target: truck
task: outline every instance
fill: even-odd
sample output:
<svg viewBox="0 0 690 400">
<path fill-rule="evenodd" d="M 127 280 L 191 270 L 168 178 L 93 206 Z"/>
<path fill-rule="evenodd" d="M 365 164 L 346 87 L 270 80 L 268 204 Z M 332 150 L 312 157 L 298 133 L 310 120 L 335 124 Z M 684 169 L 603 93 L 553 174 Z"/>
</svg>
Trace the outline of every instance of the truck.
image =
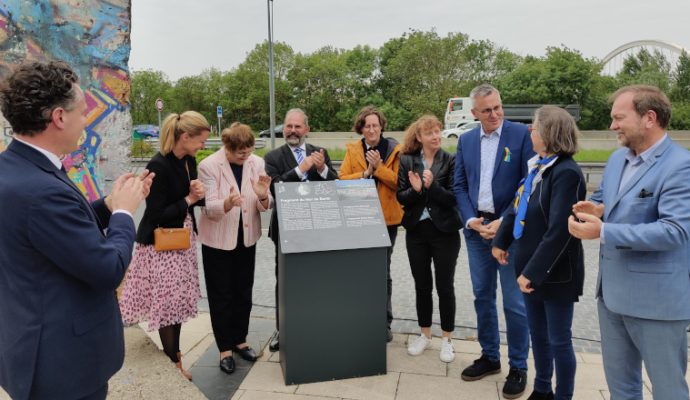
<svg viewBox="0 0 690 400">
<path fill-rule="evenodd" d="M 448 99 L 444 121 L 445 129 L 452 129 L 468 122 L 476 120 L 471 112 L 474 103 L 470 97 L 454 97 Z M 503 104 L 504 116 L 505 119 L 516 122 L 531 123 L 535 111 L 544 104 Z M 565 105 L 557 104 L 556 105 L 563 108 L 576 119 L 577 122 L 580 118 L 580 106 L 576 104 Z"/>
</svg>

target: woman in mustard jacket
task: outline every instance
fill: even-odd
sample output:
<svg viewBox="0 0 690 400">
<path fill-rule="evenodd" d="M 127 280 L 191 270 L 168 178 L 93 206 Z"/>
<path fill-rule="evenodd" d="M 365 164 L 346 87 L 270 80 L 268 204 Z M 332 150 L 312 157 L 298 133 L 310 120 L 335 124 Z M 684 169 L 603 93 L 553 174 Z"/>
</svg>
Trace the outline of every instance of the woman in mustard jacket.
<svg viewBox="0 0 690 400">
<path fill-rule="evenodd" d="M 391 245 L 387 250 L 387 321 L 388 325 L 387 336 L 389 343 L 392 339 L 391 324 L 393 318 L 391 305 L 392 283 L 390 272 L 391 257 L 398 230 L 403 214 L 402 209 L 396 198 L 400 152 L 400 145 L 394 138 L 385 138 L 382 134 L 386 126 L 386 120 L 383 114 L 373 106 L 367 106 L 360 111 L 354 122 L 353 130 L 364 137 L 360 140 L 346 144 L 346 152 L 339 173 L 339 178 L 343 180 L 358 179 L 373 179 L 375 182 L 390 239 Z"/>
</svg>

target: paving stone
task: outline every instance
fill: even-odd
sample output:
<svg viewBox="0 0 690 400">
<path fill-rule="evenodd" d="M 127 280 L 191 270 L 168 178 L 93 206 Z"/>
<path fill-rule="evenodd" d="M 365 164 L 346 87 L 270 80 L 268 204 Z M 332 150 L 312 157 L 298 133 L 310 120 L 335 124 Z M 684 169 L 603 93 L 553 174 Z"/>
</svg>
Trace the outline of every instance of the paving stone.
<svg viewBox="0 0 690 400">
<path fill-rule="evenodd" d="M 387 349 L 387 368 L 389 372 L 402 372 L 427 375 L 446 376 L 446 364 L 439 359 L 439 350 L 428 349 L 419 356 L 410 356 L 407 352 L 407 347 L 400 344 L 390 344 Z"/>
<path fill-rule="evenodd" d="M 500 396 L 496 382 L 486 381 L 466 382 L 456 379 L 444 377 L 429 376 L 401 373 L 396 400 L 417 400 L 421 399 L 430 400 L 444 400 L 448 399 L 461 400 L 498 400 Z"/>
<path fill-rule="evenodd" d="M 256 362 L 240 386 L 240 388 L 249 391 L 271 392 L 288 393 L 296 393 L 297 385 L 285 386 L 282 371 L 279 363 L 265 362 Z"/>
<path fill-rule="evenodd" d="M 331 397 L 313 396 L 309 396 L 292 394 L 269 392 L 260 392 L 246 391 L 238 400 L 331 400 L 338 399 Z"/>
<path fill-rule="evenodd" d="M 399 373 L 390 372 L 385 375 L 347 379 L 299 385 L 296 394 L 320 396 L 351 399 L 358 400 L 391 400 L 395 399 L 399 377 Z"/>
</svg>

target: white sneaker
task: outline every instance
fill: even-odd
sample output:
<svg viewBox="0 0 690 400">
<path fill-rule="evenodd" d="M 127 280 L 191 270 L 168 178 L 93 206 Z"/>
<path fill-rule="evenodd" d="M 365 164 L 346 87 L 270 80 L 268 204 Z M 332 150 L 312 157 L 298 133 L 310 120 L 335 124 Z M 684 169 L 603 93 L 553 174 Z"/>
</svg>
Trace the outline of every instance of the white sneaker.
<svg viewBox="0 0 690 400">
<path fill-rule="evenodd" d="M 444 337 L 441 344 L 440 359 L 442 361 L 448 363 L 452 362 L 455 358 L 454 349 L 452 343 L 452 341 Z"/>
<path fill-rule="evenodd" d="M 414 339 L 408 346 L 407 350 L 409 355 L 416 356 L 422 354 L 424 350 L 431 347 L 431 339 L 426 337 L 424 334 L 420 334 L 420 336 Z"/>
</svg>

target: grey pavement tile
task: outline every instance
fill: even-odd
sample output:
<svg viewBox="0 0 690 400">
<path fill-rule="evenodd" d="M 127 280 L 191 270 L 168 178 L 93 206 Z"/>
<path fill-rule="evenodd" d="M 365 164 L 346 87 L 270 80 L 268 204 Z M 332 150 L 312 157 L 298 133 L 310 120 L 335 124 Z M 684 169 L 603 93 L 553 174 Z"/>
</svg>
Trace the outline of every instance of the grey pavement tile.
<svg viewBox="0 0 690 400">
<path fill-rule="evenodd" d="M 285 386 L 284 380 L 280 364 L 271 362 L 256 362 L 240 386 L 240 388 L 249 391 L 269 392 L 290 393 L 294 393 L 297 389 L 297 385 Z"/>
<path fill-rule="evenodd" d="M 444 400 L 448 399 L 461 400 L 498 400 L 499 396 L 497 384 L 495 382 L 487 381 L 466 382 L 456 379 L 445 377 L 427 376 L 405 373 L 401 373 L 400 380 L 398 386 L 398 394 L 395 400 L 417 400 L 421 399 L 430 400 Z"/>
<path fill-rule="evenodd" d="M 318 396 L 323 396 L 331 398 L 341 398 L 357 400 L 395 400 L 399 377 L 399 373 L 390 372 L 385 375 L 347 379 L 299 385 L 296 394 L 300 394 Z"/>
</svg>

